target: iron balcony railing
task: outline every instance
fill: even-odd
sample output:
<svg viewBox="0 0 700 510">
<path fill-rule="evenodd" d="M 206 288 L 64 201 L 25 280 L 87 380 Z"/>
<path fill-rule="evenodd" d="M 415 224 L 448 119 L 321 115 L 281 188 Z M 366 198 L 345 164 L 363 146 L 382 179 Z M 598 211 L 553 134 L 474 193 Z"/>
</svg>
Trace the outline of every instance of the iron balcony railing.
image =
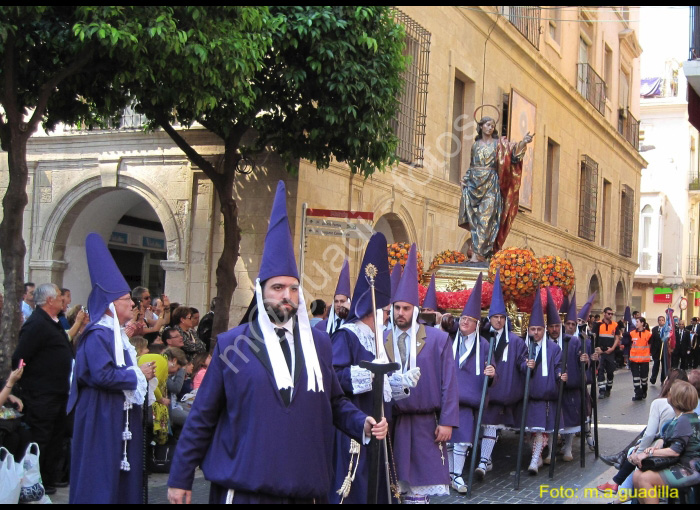
<svg viewBox="0 0 700 510">
<path fill-rule="evenodd" d="M 501 6 L 501 12 L 510 22 L 535 48 L 539 50 L 539 42 L 541 27 L 541 8 L 537 6 Z"/>
<path fill-rule="evenodd" d="M 605 114 L 606 86 L 605 82 L 594 70 L 588 63 L 578 63 L 578 76 L 577 80 L 578 84 L 577 90 L 603 115 Z"/>
<path fill-rule="evenodd" d="M 700 191 L 700 171 L 690 171 L 688 178 L 688 191 Z"/>
<path fill-rule="evenodd" d="M 688 257 L 688 262 L 687 275 L 692 276 L 700 276 L 700 258 L 696 257 Z"/>
<path fill-rule="evenodd" d="M 640 122 L 631 113 L 628 108 L 624 109 L 620 109 L 618 113 L 618 132 L 637 150 L 639 150 L 639 130 Z"/>
<path fill-rule="evenodd" d="M 146 116 L 135 112 L 132 108 L 126 108 L 119 122 L 108 121 L 106 128 L 107 131 L 122 130 L 142 130 L 147 121 Z M 78 125 L 79 126 L 73 125 L 68 127 L 68 131 L 72 133 L 79 133 L 89 131 L 86 127 Z"/>
</svg>

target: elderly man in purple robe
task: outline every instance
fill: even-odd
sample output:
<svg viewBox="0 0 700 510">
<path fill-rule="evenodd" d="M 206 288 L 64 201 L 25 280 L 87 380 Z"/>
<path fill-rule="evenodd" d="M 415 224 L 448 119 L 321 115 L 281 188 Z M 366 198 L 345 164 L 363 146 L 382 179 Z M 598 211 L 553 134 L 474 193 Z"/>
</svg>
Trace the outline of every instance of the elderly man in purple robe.
<svg viewBox="0 0 700 510">
<path fill-rule="evenodd" d="M 538 287 L 528 330 L 529 337 L 528 344 L 530 339 L 535 342 L 534 359 L 526 359 L 522 364 L 523 369 L 529 368 L 531 378 L 529 388 L 529 397 L 525 427 L 525 431 L 532 432 L 532 457 L 528 469 L 530 475 L 537 475 L 539 467 L 543 466 L 542 452 L 548 441 L 549 435 L 554 430 L 559 387 L 560 381 L 567 382 L 567 373 L 561 374 L 561 348 L 554 342 L 545 338 L 545 326 L 539 289 Z M 519 414 L 524 411 L 520 407 Z"/>
<path fill-rule="evenodd" d="M 86 237 L 86 252 L 92 290 L 87 301 L 92 319 L 83 332 L 77 347 L 68 411 L 75 409 L 70 478 L 70 504 L 138 504 L 142 502 L 143 464 L 142 406 L 147 393 L 147 380 L 154 377 L 154 363 L 137 367 L 137 354 L 127 337 L 134 333 L 133 326 L 124 326 L 132 317 L 133 304 L 130 294 L 130 289 L 102 239 L 94 232 Z"/>
<path fill-rule="evenodd" d="M 490 327 L 482 331 L 482 336 L 488 338 L 491 334 L 495 334 L 495 341 L 493 361 L 498 378 L 489 389 L 489 401 L 483 414 L 484 431 L 481 446 L 480 460 L 475 472 L 477 479 L 482 480 L 486 473 L 492 469 L 491 457 L 498 435 L 498 430 L 519 427 L 519 421 L 515 420 L 513 413 L 514 408 L 522 399 L 524 372 L 521 367 L 521 362 L 527 359 L 527 349 L 522 338 L 508 330 L 507 314 L 500 281 L 500 270 L 498 270 L 494 282 L 492 299 L 489 312 Z"/>
<path fill-rule="evenodd" d="M 491 385 L 496 374 L 494 365 L 487 365 L 489 342 L 480 336 L 478 327 L 481 313 L 482 274 L 480 274 L 460 317 L 458 330 L 455 336 L 452 348 L 456 366 L 459 397 L 459 427 L 453 431 L 451 442 L 448 445 L 448 458 L 453 488 L 460 493 L 466 493 L 468 488 L 463 478 L 464 465 L 469 451 L 476 439 L 476 423 L 481 401 L 484 377 L 488 377 Z"/>
<path fill-rule="evenodd" d="M 328 318 L 317 323 L 314 327 L 327 332 L 331 338 L 334 334 L 347 319 L 351 303 L 350 298 L 351 294 L 351 290 L 349 266 L 349 260 L 345 258 L 338 280 L 334 295 L 333 303 Z"/>
<path fill-rule="evenodd" d="M 401 280 L 392 301 L 393 328 L 385 334 L 385 348 L 390 361 L 400 363 L 402 374 L 411 377 L 420 368 L 420 381 L 408 398 L 395 402 L 393 407 L 395 423 L 393 444 L 400 490 L 404 501 L 410 503 L 427 503 L 430 495 L 448 495 L 450 482 L 449 469 L 445 456 L 445 443 L 451 439 L 452 429 L 459 425 L 459 410 L 455 363 L 447 333 L 417 323 L 419 307 L 416 248 L 415 243 L 411 248 Z"/>
<path fill-rule="evenodd" d="M 587 402 L 590 402 L 591 396 L 588 389 L 595 377 L 593 365 L 600 359 L 598 353 L 594 352 L 592 336 L 587 320 L 594 301 L 598 292 L 594 292 L 587 301 L 576 316 L 577 329 L 576 333 L 582 341 L 585 346 L 585 352 L 588 356 L 589 362 L 586 368 L 586 386 L 587 384 L 586 396 Z M 588 411 L 586 430 L 586 441 L 591 451 L 595 451 L 595 441 L 591 429 L 592 418 L 591 414 L 592 410 L 592 405 L 587 405 Z"/>
<path fill-rule="evenodd" d="M 284 182 L 279 182 L 275 197 L 254 297 L 256 305 L 249 308 L 248 322 L 220 335 L 205 377 L 179 440 L 170 471 L 168 497 L 172 503 L 190 502 L 195 469 L 201 465 L 206 479 L 211 481 L 210 503 L 310 503 L 327 501 L 333 472 L 332 455 L 335 426 L 360 443 L 368 442 L 371 434 L 379 439 L 384 438 L 388 427 L 385 419 L 379 423 L 356 408 L 344 395 L 332 366 L 331 340 L 326 333 L 310 327 L 305 300 L 300 286 L 287 212 Z"/>
<path fill-rule="evenodd" d="M 372 388 L 373 384 L 372 374 L 367 370 L 358 366 L 363 361 L 387 362 L 381 327 L 379 343 L 375 340 L 375 321 L 382 320 L 383 308 L 390 304 L 390 282 L 386 239 L 382 233 L 375 233 L 369 241 L 353 293 L 353 299 L 348 319 L 333 336 L 333 365 L 344 393 L 357 408 L 368 414 L 373 410 Z M 358 444 L 340 431 L 336 431 L 335 468 L 335 478 L 329 498 L 331 503 L 367 504 L 369 473 L 369 449 Z M 408 397 L 410 388 L 415 387 L 417 380 L 406 374 L 391 374 L 385 382 L 384 397 L 386 402 L 390 402 L 393 396 L 397 399 Z M 375 281 L 375 310 L 373 306 L 370 285 L 365 274 L 365 268 L 371 263 L 378 269 Z M 388 503 L 384 470 L 380 470 L 380 482 L 378 496 L 378 503 Z M 353 482 L 350 466 L 355 474 Z"/>
</svg>

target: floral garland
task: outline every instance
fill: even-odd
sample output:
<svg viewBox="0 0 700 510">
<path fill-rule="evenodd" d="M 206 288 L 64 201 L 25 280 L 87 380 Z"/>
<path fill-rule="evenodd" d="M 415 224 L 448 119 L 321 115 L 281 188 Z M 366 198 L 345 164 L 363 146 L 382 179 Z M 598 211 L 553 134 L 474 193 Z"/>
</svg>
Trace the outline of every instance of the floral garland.
<svg viewBox="0 0 700 510">
<path fill-rule="evenodd" d="M 533 295 L 540 282 L 541 274 L 540 262 L 531 250 L 513 248 L 498 251 L 491 260 L 489 267 L 489 280 L 493 283 L 498 268 L 500 268 L 501 285 L 505 299 L 515 301 Z"/>
<path fill-rule="evenodd" d="M 544 256 L 538 258 L 541 268 L 541 287 L 556 286 L 564 290 L 567 294 L 571 292 L 574 287 L 575 279 L 574 268 L 570 261 L 557 256 Z"/>
<path fill-rule="evenodd" d="M 467 259 L 466 255 L 459 251 L 445 250 L 434 257 L 428 271 L 432 271 L 433 269 L 440 265 L 447 264 L 458 264 L 463 263 Z"/>
</svg>

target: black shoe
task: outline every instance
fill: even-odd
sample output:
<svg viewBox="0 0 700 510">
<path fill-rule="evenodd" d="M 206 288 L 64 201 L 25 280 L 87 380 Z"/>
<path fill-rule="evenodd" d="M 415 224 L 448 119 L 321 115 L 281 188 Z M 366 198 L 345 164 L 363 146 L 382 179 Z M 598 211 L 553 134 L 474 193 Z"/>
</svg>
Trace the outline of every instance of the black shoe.
<svg viewBox="0 0 700 510">
<path fill-rule="evenodd" d="M 643 399 L 646 399 L 647 397 L 647 392 L 644 392 L 642 396 Z"/>
<path fill-rule="evenodd" d="M 606 396 L 605 392 L 600 392 L 598 396 L 598 399 L 601 400 L 606 398 Z"/>
<path fill-rule="evenodd" d="M 650 383 L 653 385 L 655 385 L 656 384 L 656 380 L 654 379 L 650 379 Z"/>
<path fill-rule="evenodd" d="M 609 398 L 610 396 L 611 390 L 607 390 L 605 393 L 605 398 Z"/>
<path fill-rule="evenodd" d="M 55 482 L 53 485 L 54 487 L 59 488 L 64 488 L 69 486 L 71 484 L 67 481 L 63 481 L 61 482 Z"/>
<path fill-rule="evenodd" d="M 56 493 L 57 492 L 57 488 L 54 486 L 45 485 L 44 488 L 45 494 L 48 495 L 52 495 Z"/>
<path fill-rule="evenodd" d="M 619 469 L 621 464 L 626 457 L 623 451 L 617 454 L 606 456 L 602 455 L 599 457 L 604 463 L 608 465 L 613 466 L 617 469 Z"/>
<path fill-rule="evenodd" d="M 635 395 L 632 399 L 632 401 L 640 401 L 644 398 L 640 395 Z"/>
</svg>

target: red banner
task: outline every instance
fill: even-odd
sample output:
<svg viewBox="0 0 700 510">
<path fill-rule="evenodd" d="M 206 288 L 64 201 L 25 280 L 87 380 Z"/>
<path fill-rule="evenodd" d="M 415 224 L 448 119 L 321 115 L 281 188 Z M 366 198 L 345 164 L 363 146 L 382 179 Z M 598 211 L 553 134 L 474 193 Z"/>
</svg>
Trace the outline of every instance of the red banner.
<svg viewBox="0 0 700 510">
<path fill-rule="evenodd" d="M 352 211 L 336 210 L 318 209 L 306 208 L 306 216 L 338 218 L 355 219 L 373 220 L 373 212 Z"/>
<path fill-rule="evenodd" d="M 655 294 L 653 298 L 653 303 L 670 304 L 672 301 L 672 294 Z"/>
</svg>

